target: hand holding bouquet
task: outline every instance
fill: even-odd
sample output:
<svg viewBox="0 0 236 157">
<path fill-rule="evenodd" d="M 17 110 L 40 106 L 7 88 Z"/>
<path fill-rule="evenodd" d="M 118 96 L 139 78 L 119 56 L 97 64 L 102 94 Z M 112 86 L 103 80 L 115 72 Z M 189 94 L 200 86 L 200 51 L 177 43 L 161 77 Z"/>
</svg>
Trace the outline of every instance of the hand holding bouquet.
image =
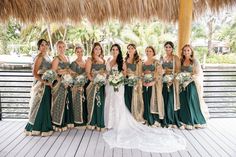
<svg viewBox="0 0 236 157">
<path fill-rule="evenodd" d="M 172 74 L 168 75 L 164 75 L 162 81 L 164 82 L 162 83 L 167 83 L 167 86 L 169 92 L 169 89 L 172 84 L 174 79 L 174 75 Z"/>
<path fill-rule="evenodd" d="M 185 89 L 186 86 L 191 82 L 192 78 L 192 76 L 190 72 L 183 72 L 179 73 L 176 77 L 177 80 L 179 80 L 180 86 L 181 87 L 180 90 Z"/>
<path fill-rule="evenodd" d="M 51 70 L 47 70 L 43 73 L 42 77 L 42 81 L 43 80 L 47 82 L 52 84 L 54 80 L 58 79 L 57 78 L 57 73 L 55 71 Z"/>
<path fill-rule="evenodd" d="M 73 81 L 74 86 L 78 86 L 81 87 L 85 85 L 87 81 L 87 79 L 85 75 L 79 75 L 75 77 Z"/>
<path fill-rule="evenodd" d="M 154 81 L 154 77 L 153 74 L 145 74 L 143 77 L 143 82 L 145 83 L 149 83 Z"/>
<path fill-rule="evenodd" d="M 106 76 L 102 74 L 99 74 L 99 73 L 95 76 L 94 81 L 93 79 L 94 84 L 98 85 L 99 88 L 104 85 L 105 85 L 106 81 Z"/>
<path fill-rule="evenodd" d="M 126 77 L 125 84 L 127 84 L 129 86 L 135 86 L 137 83 L 139 79 L 139 77 L 134 75 L 129 76 L 127 79 Z"/>
<path fill-rule="evenodd" d="M 73 83 L 73 79 L 71 75 L 69 74 L 64 74 L 63 76 L 62 74 L 62 79 L 61 84 L 62 82 L 65 86 L 67 89 L 67 87 L 72 85 Z"/>
</svg>

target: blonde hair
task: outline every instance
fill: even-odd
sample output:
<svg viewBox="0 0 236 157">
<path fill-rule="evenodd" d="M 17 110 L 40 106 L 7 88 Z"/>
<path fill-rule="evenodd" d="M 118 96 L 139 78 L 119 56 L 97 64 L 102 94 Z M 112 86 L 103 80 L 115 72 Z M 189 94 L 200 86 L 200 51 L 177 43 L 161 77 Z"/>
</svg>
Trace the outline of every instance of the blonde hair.
<svg viewBox="0 0 236 157">
<path fill-rule="evenodd" d="M 66 47 L 66 43 L 64 41 L 60 40 L 58 40 L 55 45 L 56 45 L 56 47 L 60 44 L 64 44 Z"/>
</svg>

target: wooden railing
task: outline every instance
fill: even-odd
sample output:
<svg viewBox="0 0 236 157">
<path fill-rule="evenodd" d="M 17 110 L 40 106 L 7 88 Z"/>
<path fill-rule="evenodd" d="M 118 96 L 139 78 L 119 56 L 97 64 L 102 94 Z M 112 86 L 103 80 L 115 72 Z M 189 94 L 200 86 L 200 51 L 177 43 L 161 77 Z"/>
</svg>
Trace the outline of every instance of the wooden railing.
<svg viewBox="0 0 236 157">
<path fill-rule="evenodd" d="M 209 66 L 204 69 L 204 98 L 209 108 L 210 113 L 211 117 L 219 118 L 224 117 L 236 117 L 236 68 L 233 66 L 222 66 L 218 67 L 214 66 Z M 30 70 L 0 70 L 0 118 L 5 119 L 26 119 L 29 111 L 29 105 L 28 105 L 30 97 L 30 91 L 33 79 L 32 74 Z"/>
</svg>

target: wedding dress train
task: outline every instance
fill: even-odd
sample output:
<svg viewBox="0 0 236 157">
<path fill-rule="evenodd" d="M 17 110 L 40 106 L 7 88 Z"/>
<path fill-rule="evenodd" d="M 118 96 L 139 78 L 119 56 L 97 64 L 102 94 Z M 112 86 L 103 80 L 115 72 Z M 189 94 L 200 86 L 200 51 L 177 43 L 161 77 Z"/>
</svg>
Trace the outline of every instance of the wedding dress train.
<svg viewBox="0 0 236 157">
<path fill-rule="evenodd" d="M 120 86 L 118 92 L 114 91 L 113 87 L 107 84 L 105 89 L 106 93 L 105 104 L 105 124 L 109 131 L 103 133 L 103 138 L 108 145 L 112 148 L 115 147 L 131 149 L 138 149 L 142 151 L 150 152 L 165 153 L 175 152 L 176 151 L 185 149 L 186 145 L 185 139 L 181 136 L 175 133 L 171 130 L 166 128 L 155 128 L 149 127 L 139 123 L 134 119 L 129 111 L 126 107 L 124 99 L 124 85 Z M 106 67 L 108 71 L 115 68 Z M 110 64 L 108 63 L 107 67 Z"/>
</svg>

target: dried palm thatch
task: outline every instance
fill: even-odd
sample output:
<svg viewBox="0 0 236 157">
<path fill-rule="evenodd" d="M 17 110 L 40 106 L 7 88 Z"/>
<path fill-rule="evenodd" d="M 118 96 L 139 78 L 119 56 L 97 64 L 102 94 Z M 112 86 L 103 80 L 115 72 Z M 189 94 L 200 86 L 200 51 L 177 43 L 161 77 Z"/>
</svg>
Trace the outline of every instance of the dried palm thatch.
<svg viewBox="0 0 236 157">
<path fill-rule="evenodd" d="M 0 0 L 0 21 L 4 22 L 8 20 L 13 17 L 23 22 L 34 22 L 42 20 L 46 22 L 80 22 L 83 18 L 87 18 L 91 22 L 97 24 L 101 24 L 106 21 L 110 19 L 117 19 L 123 22 L 129 22 L 134 19 L 145 21 L 149 20 L 153 18 L 157 18 L 163 21 L 168 22 L 175 22 L 178 20 L 179 6 L 180 0 Z M 193 0 L 194 5 L 193 18 L 198 16 L 204 13 L 208 8 L 213 11 L 217 12 L 223 7 L 227 7 L 232 6 L 236 4 L 236 0 Z"/>
</svg>

